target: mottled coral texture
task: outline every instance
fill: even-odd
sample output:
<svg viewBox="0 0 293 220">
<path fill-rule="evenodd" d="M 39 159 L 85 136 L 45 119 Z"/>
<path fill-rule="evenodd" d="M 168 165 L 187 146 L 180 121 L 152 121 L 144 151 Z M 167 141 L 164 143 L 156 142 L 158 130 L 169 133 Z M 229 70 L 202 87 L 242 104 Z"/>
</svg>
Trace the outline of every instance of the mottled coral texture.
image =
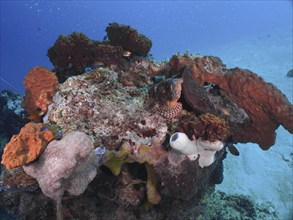
<svg viewBox="0 0 293 220">
<path fill-rule="evenodd" d="M 52 98 L 56 92 L 58 88 L 58 80 L 54 72 L 53 72 L 43 67 L 36 67 L 32 68 L 26 76 L 24 80 L 24 84 L 26 89 L 23 104 L 24 109 L 30 113 L 41 112 L 46 112 L 48 105 L 52 102 Z"/>
<path fill-rule="evenodd" d="M 45 149 L 49 142 L 53 140 L 54 136 L 52 132 L 48 130 L 46 131 L 41 131 L 42 123 L 37 123 L 30 122 L 23 127 L 18 135 L 13 135 L 9 143 L 5 146 L 3 155 L 1 163 L 4 164 L 7 169 L 11 169 L 31 162 L 35 160 Z"/>
<path fill-rule="evenodd" d="M 136 30 L 128 26 L 115 23 L 110 23 L 106 29 L 109 40 L 101 42 L 97 40 L 92 40 L 82 33 L 78 32 L 74 32 L 69 35 L 60 35 L 52 47 L 50 47 L 47 54 L 53 64 L 59 80 L 59 82 L 63 82 L 71 76 L 79 75 L 83 73 L 86 67 L 96 68 L 98 66 L 118 66 L 122 68 L 127 62 L 127 58 L 123 57 L 124 51 L 128 50 L 139 56 L 145 56 L 151 50 L 152 42 L 148 38 L 141 34 Z"/>
<path fill-rule="evenodd" d="M 227 97 L 234 102 L 237 106 L 245 111 L 249 118 L 249 122 L 245 122 L 240 125 L 236 123 L 231 123 L 231 127 L 230 131 L 231 135 L 231 139 L 235 142 L 245 143 L 250 142 L 257 143 L 262 149 L 267 150 L 275 143 L 275 131 L 280 124 L 291 133 L 293 133 L 293 106 L 283 94 L 272 83 L 267 83 L 260 77 L 251 71 L 238 68 L 227 69 L 219 58 L 210 56 L 192 58 L 186 57 L 179 57 L 173 56 L 169 64 L 171 72 L 177 72 L 185 68 L 187 64 L 191 69 L 191 74 L 194 80 L 196 80 L 202 87 L 206 81 L 211 84 L 216 84 L 219 88 L 221 96 Z M 229 108 L 225 112 L 229 115 Z M 213 106 L 217 105 L 213 102 Z"/>
<path fill-rule="evenodd" d="M 95 52 L 97 47 L 99 43 L 98 41 L 90 40 L 87 36 L 82 33 L 78 32 L 73 32 L 72 34 L 67 36 L 65 35 L 60 35 L 52 47 L 50 47 L 47 54 L 55 68 L 59 81 L 61 82 L 65 81 L 69 77 L 75 75 L 81 74 L 84 70 L 84 68 L 94 63 L 95 59 Z"/>
<path fill-rule="evenodd" d="M 152 46 L 152 41 L 145 36 L 141 34 L 136 30 L 127 25 L 123 25 L 116 23 L 110 23 L 108 27 L 106 29 L 107 35 L 109 39 L 114 45 L 118 45 L 131 52 L 133 52 L 139 55 L 147 55 L 147 54 L 150 50 Z"/>
<path fill-rule="evenodd" d="M 56 201 L 60 200 L 63 195 L 65 190 L 74 195 L 79 195 L 84 192 L 88 185 L 93 179 L 96 176 L 97 170 L 95 159 L 94 148 L 92 140 L 85 133 L 79 132 L 72 132 L 59 141 L 52 141 L 41 156 L 38 161 L 23 167 L 24 171 L 29 175 L 37 179 L 40 187 L 45 195 Z"/>
</svg>

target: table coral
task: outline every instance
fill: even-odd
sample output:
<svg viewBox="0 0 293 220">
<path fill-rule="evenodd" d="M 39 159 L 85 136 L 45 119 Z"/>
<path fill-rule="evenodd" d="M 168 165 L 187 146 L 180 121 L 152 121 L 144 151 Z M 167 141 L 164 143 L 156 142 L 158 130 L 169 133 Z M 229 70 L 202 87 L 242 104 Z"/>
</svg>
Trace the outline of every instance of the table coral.
<svg viewBox="0 0 293 220">
<path fill-rule="evenodd" d="M 7 169 L 13 169 L 13 168 L 27 164 L 33 161 L 44 151 L 47 146 L 47 144 L 55 138 L 53 133 L 49 130 L 41 131 L 42 123 L 37 123 L 30 122 L 23 127 L 18 135 L 13 135 L 9 143 L 5 146 L 3 155 L 1 163 L 4 164 Z"/>
<path fill-rule="evenodd" d="M 106 29 L 107 35 L 111 43 L 115 45 L 121 46 L 125 49 L 132 52 L 136 53 L 136 54 L 145 56 L 150 50 L 152 46 L 152 41 L 145 36 L 141 34 L 136 30 L 127 25 L 123 25 L 116 23 L 110 23 L 108 27 Z"/>
<path fill-rule="evenodd" d="M 31 115 L 37 114 L 41 117 L 47 110 L 48 105 L 52 103 L 52 98 L 58 89 L 59 83 L 58 85 L 58 80 L 54 72 L 52 72 L 46 68 L 37 66 L 37 67 L 32 68 L 26 76 L 24 80 L 24 84 L 26 89 L 23 104 L 24 109 Z"/>
</svg>

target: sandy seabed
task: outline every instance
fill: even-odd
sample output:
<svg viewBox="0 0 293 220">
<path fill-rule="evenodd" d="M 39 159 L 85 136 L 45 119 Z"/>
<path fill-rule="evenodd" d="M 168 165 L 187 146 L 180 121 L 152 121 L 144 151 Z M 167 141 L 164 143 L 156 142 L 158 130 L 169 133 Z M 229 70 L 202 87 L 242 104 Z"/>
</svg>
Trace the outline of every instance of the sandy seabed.
<svg viewBox="0 0 293 220">
<path fill-rule="evenodd" d="M 276 142 L 268 151 L 263 151 L 255 144 L 237 144 L 236 146 L 240 153 L 238 157 L 228 154 L 224 162 L 224 180 L 222 184 L 218 185 L 216 189 L 224 192 L 228 194 L 240 194 L 247 195 L 253 198 L 256 203 L 271 202 L 279 213 L 279 219 L 293 219 L 293 136 L 282 127 L 278 128 Z M 220 57 L 225 64 L 230 68 L 237 66 L 244 69 L 248 69 L 263 77 L 266 82 L 271 82 L 281 90 L 292 103 L 293 97 L 293 79 L 286 76 L 287 72 L 293 68 L 292 41 L 292 31 L 277 30 L 271 33 L 265 33 L 240 39 L 234 42 L 212 49 L 211 54 Z"/>
</svg>

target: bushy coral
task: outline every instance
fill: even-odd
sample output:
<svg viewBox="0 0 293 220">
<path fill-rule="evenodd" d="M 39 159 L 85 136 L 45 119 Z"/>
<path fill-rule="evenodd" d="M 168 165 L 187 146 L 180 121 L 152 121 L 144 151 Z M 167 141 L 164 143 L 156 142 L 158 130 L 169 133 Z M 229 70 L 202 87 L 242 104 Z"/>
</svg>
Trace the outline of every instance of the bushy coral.
<svg viewBox="0 0 293 220">
<path fill-rule="evenodd" d="M 80 74 L 84 72 L 85 67 L 89 66 L 95 62 L 95 55 L 96 49 L 99 43 L 98 41 L 90 40 L 87 36 L 82 33 L 78 32 L 73 32 L 72 34 L 67 36 L 65 35 L 60 35 L 52 47 L 49 48 L 47 54 L 55 68 L 58 78 L 59 82 L 64 82 L 67 78 L 71 76 Z"/>
<path fill-rule="evenodd" d="M 123 25 L 116 23 L 110 23 L 108 27 L 106 29 L 107 35 L 111 43 L 115 45 L 121 46 L 126 50 L 130 51 L 139 55 L 141 55 L 145 56 L 150 50 L 152 46 L 152 41 L 145 36 L 141 34 L 136 30 L 127 25 Z"/>
<path fill-rule="evenodd" d="M 213 142 L 218 140 L 223 141 L 228 137 L 229 132 L 228 127 L 228 123 L 223 119 L 212 114 L 208 113 L 207 114 L 203 114 L 199 116 L 199 119 L 194 129 L 195 135 L 196 136 L 208 141 Z"/>
</svg>

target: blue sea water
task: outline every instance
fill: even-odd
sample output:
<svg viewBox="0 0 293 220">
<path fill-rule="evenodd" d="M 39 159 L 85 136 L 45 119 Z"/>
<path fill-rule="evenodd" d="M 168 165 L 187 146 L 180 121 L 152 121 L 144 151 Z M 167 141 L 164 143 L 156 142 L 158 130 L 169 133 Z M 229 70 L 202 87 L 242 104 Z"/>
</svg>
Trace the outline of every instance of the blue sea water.
<svg viewBox="0 0 293 220">
<path fill-rule="evenodd" d="M 288 98 L 292 103 L 293 99 L 293 80 L 286 77 L 287 72 L 293 68 L 293 50 L 292 1 L 287 1 L 1 1 L 1 29 L 0 48 L 1 52 L 0 69 L 0 90 L 7 89 L 23 94 L 24 88 L 22 81 L 31 67 L 38 66 L 53 67 L 46 55 L 49 47 L 53 45 L 60 34 L 70 34 L 74 31 L 82 32 L 92 39 L 102 40 L 105 35 L 105 29 L 109 22 L 115 22 L 130 25 L 151 39 L 153 43 L 151 51 L 155 59 L 162 60 L 167 59 L 178 52 L 184 53 L 187 49 L 190 53 L 198 53 L 204 55 L 217 55 L 230 67 L 238 66 L 242 68 L 250 69 L 263 77 L 266 81 L 274 83 Z M 230 193 L 241 193 L 252 196 L 259 202 L 272 201 L 280 213 L 280 219 L 290 219 L 293 213 L 292 203 L 293 197 L 292 149 L 293 143 L 292 136 L 282 128 L 277 131 L 277 138 L 276 145 L 267 152 L 258 151 L 257 146 L 252 145 L 238 146 L 241 154 L 240 159 L 229 156 L 225 161 L 225 179 L 219 189 Z M 283 161 L 284 156 L 288 162 Z"/>
<path fill-rule="evenodd" d="M 53 68 L 46 54 L 48 48 L 53 45 L 59 34 L 70 34 L 74 31 L 84 32 L 89 38 L 102 40 L 105 35 L 105 29 L 109 22 L 116 22 L 130 25 L 149 37 L 154 42 L 151 52 L 155 58 L 159 60 L 166 59 L 179 52 L 183 53 L 187 50 L 192 53 L 199 53 L 204 55 L 213 54 L 215 47 L 239 40 L 246 36 L 262 34 L 270 35 L 274 30 L 282 30 L 292 31 L 292 1 L 170 1 L 10 1 L 1 1 L 1 77 L 8 82 L 0 81 L 0 89 L 13 89 L 7 83 L 12 84 L 19 92 L 24 93 L 22 81 L 29 69 L 37 65 Z"/>
</svg>

